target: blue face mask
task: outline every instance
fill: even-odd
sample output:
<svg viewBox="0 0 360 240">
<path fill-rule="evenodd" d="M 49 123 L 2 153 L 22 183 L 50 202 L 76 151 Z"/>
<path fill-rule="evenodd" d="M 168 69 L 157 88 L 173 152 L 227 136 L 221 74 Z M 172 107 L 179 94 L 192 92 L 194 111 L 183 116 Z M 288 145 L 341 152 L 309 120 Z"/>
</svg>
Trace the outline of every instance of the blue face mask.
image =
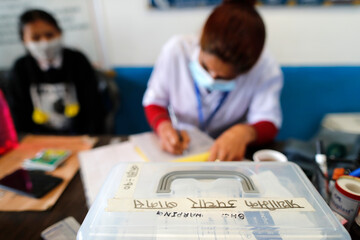
<svg viewBox="0 0 360 240">
<path fill-rule="evenodd" d="M 215 90 L 218 91 L 223 91 L 225 92 L 234 90 L 236 86 L 236 82 L 233 80 L 223 80 L 213 79 L 209 73 L 200 65 L 198 61 L 194 60 L 189 63 L 189 66 L 191 74 L 195 82 L 200 86 L 206 88 L 211 91 Z"/>
</svg>

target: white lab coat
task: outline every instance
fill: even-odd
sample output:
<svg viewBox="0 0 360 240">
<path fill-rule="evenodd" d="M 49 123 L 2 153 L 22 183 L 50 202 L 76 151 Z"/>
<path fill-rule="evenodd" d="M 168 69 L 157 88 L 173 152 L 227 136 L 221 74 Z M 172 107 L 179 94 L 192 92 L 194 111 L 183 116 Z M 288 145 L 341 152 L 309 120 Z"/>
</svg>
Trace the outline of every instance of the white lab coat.
<svg viewBox="0 0 360 240">
<path fill-rule="evenodd" d="M 253 124 L 262 121 L 271 121 L 276 127 L 280 128 L 282 120 L 281 110 L 279 98 L 283 83 L 283 77 L 279 66 L 269 52 L 265 49 L 257 62 L 252 69 L 246 73 L 238 76 L 236 79 L 236 87 L 228 96 L 207 127 L 206 130 L 211 136 L 215 137 L 234 124 L 239 123 L 246 123 Z M 200 49 L 198 37 L 193 37 L 175 36 L 168 41 L 163 48 L 152 73 L 143 100 L 143 105 L 146 106 L 154 104 L 166 108 L 171 105 L 179 123 L 178 128 L 199 127 L 198 104 L 193 80 L 188 66 L 191 61 L 198 58 Z M 209 92 L 205 89 L 200 87 L 203 114 L 205 121 L 218 104 L 223 93 L 218 91 Z"/>
</svg>

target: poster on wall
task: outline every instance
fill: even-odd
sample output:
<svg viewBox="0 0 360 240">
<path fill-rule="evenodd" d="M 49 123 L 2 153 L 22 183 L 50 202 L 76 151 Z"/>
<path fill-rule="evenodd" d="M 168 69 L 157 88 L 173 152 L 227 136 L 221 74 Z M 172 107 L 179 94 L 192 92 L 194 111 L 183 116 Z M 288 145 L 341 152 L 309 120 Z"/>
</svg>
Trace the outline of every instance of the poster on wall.
<svg viewBox="0 0 360 240">
<path fill-rule="evenodd" d="M 193 7 L 210 6 L 214 6 L 219 4 L 223 1 L 221 0 L 150 0 L 150 5 L 153 7 L 161 9 L 174 8 L 180 8 Z"/>
<path fill-rule="evenodd" d="M 351 4 L 359 4 L 360 2 L 360 1 L 356 0 L 258 0 L 258 4 L 261 5 L 291 5 L 289 6 L 298 5 L 332 5 Z"/>
<path fill-rule="evenodd" d="M 18 31 L 18 20 L 20 15 L 26 10 L 35 8 L 44 10 L 54 15 L 63 31 L 63 41 L 67 47 L 78 49 L 88 57 L 92 63 L 100 65 L 100 48 L 97 37 L 92 10 L 92 5 L 86 0 L 64 0 L 60 1 L 52 0 L 0 0 L 0 70 L 8 70 L 16 59 L 25 53 L 25 49 L 21 42 Z"/>
<path fill-rule="evenodd" d="M 179 8 L 195 7 L 208 6 L 214 6 L 220 4 L 223 0 L 149 0 L 150 6 L 156 8 L 160 9 Z M 360 0 L 257 0 L 257 5 L 322 5 L 343 4 L 360 4 Z"/>
</svg>

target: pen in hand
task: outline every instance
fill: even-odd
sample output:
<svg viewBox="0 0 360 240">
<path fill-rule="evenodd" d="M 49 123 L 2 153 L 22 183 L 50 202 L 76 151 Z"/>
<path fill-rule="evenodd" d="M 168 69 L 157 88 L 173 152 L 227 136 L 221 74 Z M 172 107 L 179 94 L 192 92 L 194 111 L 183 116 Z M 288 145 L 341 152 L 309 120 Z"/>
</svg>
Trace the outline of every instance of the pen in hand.
<svg viewBox="0 0 360 240">
<path fill-rule="evenodd" d="M 169 104 L 168 108 L 168 112 L 170 117 L 171 123 L 177 134 L 178 140 L 180 142 L 175 141 L 176 146 L 179 142 L 181 149 L 181 151 L 182 153 L 187 150 L 188 147 L 189 137 L 188 137 L 186 132 L 182 131 L 179 130 L 178 124 L 178 120 L 172 107 Z M 183 135 L 185 135 L 185 140 Z"/>
<path fill-rule="evenodd" d="M 180 131 L 181 130 L 176 129 L 176 130 L 180 143 L 183 143 L 184 140 Z"/>
</svg>

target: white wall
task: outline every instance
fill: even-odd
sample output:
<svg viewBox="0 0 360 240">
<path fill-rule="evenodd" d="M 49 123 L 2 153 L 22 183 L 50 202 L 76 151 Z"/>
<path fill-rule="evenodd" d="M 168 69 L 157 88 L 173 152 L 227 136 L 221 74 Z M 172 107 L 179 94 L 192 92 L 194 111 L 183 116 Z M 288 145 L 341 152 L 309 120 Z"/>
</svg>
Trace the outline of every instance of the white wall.
<svg viewBox="0 0 360 240">
<path fill-rule="evenodd" d="M 281 64 L 286 65 L 360 65 L 360 6 L 351 6 L 343 7 L 339 6 L 327 7 L 322 6 L 313 8 L 307 7 L 298 7 L 278 8 L 274 9 L 270 8 L 260 8 L 260 11 L 265 20 L 267 26 L 268 38 L 268 45 Z"/>
<path fill-rule="evenodd" d="M 21 56 L 25 53 L 25 49 L 20 41 L 17 29 L 18 18 L 25 10 L 37 8 L 43 9 L 52 13 L 59 22 L 64 31 L 63 35 L 63 39 L 66 45 L 76 48 L 80 50 L 87 55 L 90 60 L 95 64 L 102 64 L 102 56 L 100 51 L 100 47 L 98 43 L 98 37 L 95 31 L 95 19 L 93 15 L 92 16 L 93 10 L 91 3 L 87 0 L 64 0 L 60 1 L 56 0 L 15 0 L 0 0 L 0 69 L 9 69 L 17 58 Z"/>
<path fill-rule="evenodd" d="M 291 7 L 286 6 L 280 7 L 263 7 L 258 8 L 260 13 L 263 17 L 267 28 L 267 44 L 282 65 L 360 65 L 360 6 L 304 7 L 297 6 Z M 188 10 L 178 10 L 162 11 L 150 9 L 147 4 L 148 0 L 101 0 L 97 7 L 98 18 L 102 19 L 100 32 L 102 37 L 104 50 L 106 54 L 107 64 L 111 66 L 142 66 L 153 65 L 162 46 L 168 38 L 175 34 L 195 34 L 200 32 L 203 23 L 210 12 L 212 8 L 204 8 Z"/>
</svg>

